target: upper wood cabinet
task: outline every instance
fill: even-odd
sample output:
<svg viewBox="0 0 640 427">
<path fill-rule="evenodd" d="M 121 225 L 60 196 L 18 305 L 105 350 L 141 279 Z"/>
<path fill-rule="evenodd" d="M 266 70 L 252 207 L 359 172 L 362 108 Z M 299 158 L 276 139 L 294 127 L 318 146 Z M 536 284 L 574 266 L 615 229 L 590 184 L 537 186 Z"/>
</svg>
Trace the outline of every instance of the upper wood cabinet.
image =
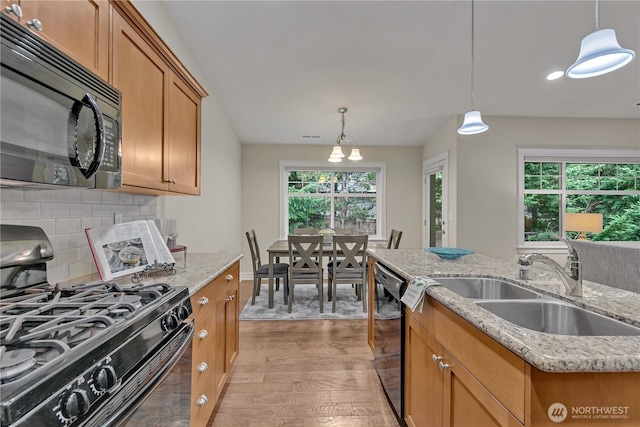
<svg viewBox="0 0 640 427">
<path fill-rule="evenodd" d="M 109 80 L 109 20 L 110 6 L 108 0 L 48 0 L 44 1 L 26 0 L 12 1 L 2 0 L 2 12 L 9 15 L 41 37 L 58 48 L 105 80 Z M 17 5 L 21 11 L 23 17 L 18 17 L 15 12 Z"/>
<path fill-rule="evenodd" d="M 129 192 L 148 194 L 200 194 L 200 173 L 201 153 L 200 149 L 201 99 L 207 95 L 129 2 L 123 1 L 113 1 L 114 9 L 112 16 L 112 46 L 111 69 L 112 84 L 123 93 L 122 119 L 123 189 Z"/>
<path fill-rule="evenodd" d="M 168 108 L 169 112 L 167 152 L 165 169 L 166 177 L 169 182 L 169 190 L 189 194 L 199 194 L 200 188 L 200 172 L 201 156 L 200 137 L 201 99 L 172 72 L 169 81 Z"/>
<path fill-rule="evenodd" d="M 0 0 L 4 12 L 112 84 L 122 92 L 122 191 L 153 195 L 170 194 L 200 195 L 201 143 L 201 101 L 207 94 L 129 0 Z"/>
<path fill-rule="evenodd" d="M 165 148 L 168 144 L 168 135 L 166 131 L 168 120 L 168 98 L 170 78 L 169 68 L 155 52 L 122 16 L 114 12 L 113 22 L 112 84 L 122 92 L 122 134 L 123 184 L 152 189 L 168 190 L 168 183 L 164 178 Z"/>
</svg>

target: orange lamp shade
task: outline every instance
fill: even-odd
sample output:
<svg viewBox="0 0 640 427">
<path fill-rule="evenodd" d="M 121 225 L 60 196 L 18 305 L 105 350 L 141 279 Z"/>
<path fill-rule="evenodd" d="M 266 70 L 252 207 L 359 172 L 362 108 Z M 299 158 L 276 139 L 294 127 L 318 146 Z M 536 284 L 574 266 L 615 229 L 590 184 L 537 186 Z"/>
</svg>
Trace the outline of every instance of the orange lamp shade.
<svg viewBox="0 0 640 427">
<path fill-rule="evenodd" d="M 599 232 L 603 230 L 603 215 L 598 213 L 565 213 L 565 227 L 566 231 L 576 231 L 580 232 L 578 239 L 586 239 L 585 232 Z"/>
</svg>

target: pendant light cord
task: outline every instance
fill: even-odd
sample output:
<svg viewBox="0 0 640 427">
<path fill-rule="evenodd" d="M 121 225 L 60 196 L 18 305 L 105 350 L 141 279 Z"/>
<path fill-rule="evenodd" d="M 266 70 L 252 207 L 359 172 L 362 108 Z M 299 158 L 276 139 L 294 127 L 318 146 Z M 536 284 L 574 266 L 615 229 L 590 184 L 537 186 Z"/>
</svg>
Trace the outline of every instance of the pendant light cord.
<svg viewBox="0 0 640 427">
<path fill-rule="evenodd" d="M 596 30 L 600 30 L 599 19 L 599 0 L 595 0 L 595 22 Z"/>
<path fill-rule="evenodd" d="M 341 133 L 338 137 L 337 139 L 337 143 L 336 144 L 340 146 L 342 141 L 345 137 L 344 131 L 345 125 L 345 115 L 344 111 L 340 111 L 341 115 L 341 125 L 342 123 Z"/>
<path fill-rule="evenodd" d="M 474 82 L 474 44 L 475 46 L 474 39 L 474 0 L 471 1 L 472 9 L 472 15 L 471 30 L 472 36 L 471 57 L 471 88 L 472 106 L 472 110 L 475 110 L 475 105 Z"/>
</svg>

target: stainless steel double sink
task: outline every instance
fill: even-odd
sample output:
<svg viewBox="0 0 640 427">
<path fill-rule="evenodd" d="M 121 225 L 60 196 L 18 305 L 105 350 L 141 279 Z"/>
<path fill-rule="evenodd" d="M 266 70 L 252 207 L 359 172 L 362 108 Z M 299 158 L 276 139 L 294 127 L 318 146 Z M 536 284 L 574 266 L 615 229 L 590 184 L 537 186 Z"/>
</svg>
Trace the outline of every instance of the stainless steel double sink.
<svg viewBox="0 0 640 427">
<path fill-rule="evenodd" d="M 493 278 L 469 277 L 440 277 L 434 279 L 448 289 L 463 297 L 474 300 L 474 303 L 501 318 L 516 325 L 539 332 L 562 335 L 583 336 L 625 336 L 640 335 L 640 328 L 549 296 L 541 294 L 535 291 L 501 279 Z"/>
</svg>

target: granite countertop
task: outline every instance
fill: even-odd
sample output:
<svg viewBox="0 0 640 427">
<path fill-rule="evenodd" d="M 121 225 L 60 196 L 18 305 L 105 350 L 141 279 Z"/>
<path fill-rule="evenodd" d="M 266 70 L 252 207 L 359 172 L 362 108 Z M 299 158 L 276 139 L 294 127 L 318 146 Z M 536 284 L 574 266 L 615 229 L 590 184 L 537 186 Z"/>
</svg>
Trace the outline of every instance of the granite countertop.
<svg viewBox="0 0 640 427">
<path fill-rule="evenodd" d="M 440 286 L 427 288 L 428 296 L 441 303 L 536 368 L 550 372 L 624 372 L 640 371 L 640 336 L 571 336 L 543 333 L 520 327 L 504 320 L 476 305 L 472 301 Z M 640 327 L 640 295 L 635 293 L 583 280 L 583 297 L 572 297 L 564 295 L 564 287 L 556 274 L 544 269 L 530 268 L 530 281 L 518 280 L 519 268 L 517 264 L 477 254 L 468 255 L 456 260 L 442 260 L 436 255 L 420 249 L 369 249 L 367 253 L 409 281 L 418 277 L 473 276 L 498 277 L 562 300 Z"/>
<path fill-rule="evenodd" d="M 168 275 L 163 272 L 150 273 L 148 277 L 143 279 L 140 283 L 144 284 L 165 283 L 174 286 L 188 286 L 190 295 L 194 294 L 209 283 L 237 261 L 241 259 L 243 255 L 239 253 L 223 252 L 216 252 L 203 254 L 199 253 L 189 253 L 185 259 L 180 258 L 176 259 L 175 267 L 176 271 L 176 275 Z M 98 274 L 93 274 L 72 280 L 59 284 L 64 287 L 80 283 L 88 283 L 100 281 Z M 131 274 L 111 281 L 122 285 L 129 286 L 134 285 L 131 281 Z"/>
</svg>

